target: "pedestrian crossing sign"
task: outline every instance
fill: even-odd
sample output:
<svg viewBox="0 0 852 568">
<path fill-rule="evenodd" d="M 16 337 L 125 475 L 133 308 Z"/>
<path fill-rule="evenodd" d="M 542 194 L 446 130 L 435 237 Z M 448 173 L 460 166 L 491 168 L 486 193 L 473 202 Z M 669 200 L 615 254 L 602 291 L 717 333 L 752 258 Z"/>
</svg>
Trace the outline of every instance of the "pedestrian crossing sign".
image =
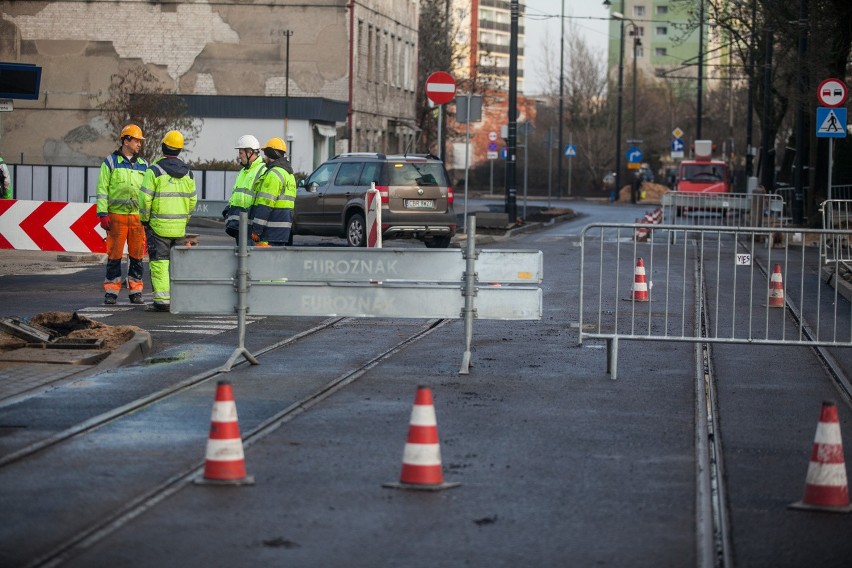
<svg viewBox="0 0 852 568">
<path fill-rule="evenodd" d="M 817 128 L 816 137 L 841 138 L 846 138 L 847 112 L 847 108 L 842 108 L 818 107 L 816 110 L 816 122 Z"/>
</svg>

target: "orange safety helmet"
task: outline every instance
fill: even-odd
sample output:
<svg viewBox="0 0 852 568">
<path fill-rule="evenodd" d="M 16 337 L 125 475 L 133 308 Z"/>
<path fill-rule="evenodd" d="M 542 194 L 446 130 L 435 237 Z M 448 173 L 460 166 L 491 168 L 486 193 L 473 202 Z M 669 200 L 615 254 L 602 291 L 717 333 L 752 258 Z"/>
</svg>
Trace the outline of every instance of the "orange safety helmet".
<svg viewBox="0 0 852 568">
<path fill-rule="evenodd" d="M 120 136 L 120 140 L 127 136 L 129 136 L 140 140 L 144 140 L 141 128 L 134 124 L 127 124 L 121 131 Z"/>
<path fill-rule="evenodd" d="M 285 153 L 287 152 L 287 147 L 285 142 L 282 138 L 275 137 L 268 140 L 264 146 L 263 150 L 269 149 L 273 149 L 278 150 Z"/>
</svg>

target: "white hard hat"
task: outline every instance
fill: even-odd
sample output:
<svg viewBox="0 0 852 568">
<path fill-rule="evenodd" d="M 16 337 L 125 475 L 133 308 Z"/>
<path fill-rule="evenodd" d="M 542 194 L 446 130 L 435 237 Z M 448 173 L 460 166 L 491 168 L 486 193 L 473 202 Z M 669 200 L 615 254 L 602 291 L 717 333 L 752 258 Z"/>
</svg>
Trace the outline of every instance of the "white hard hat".
<svg viewBox="0 0 852 568">
<path fill-rule="evenodd" d="M 251 135 L 243 135 L 237 140 L 236 144 L 235 149 L 240 149 L 247 148 L 252 149 L 258 151 L 260 150 L 260 144 L 258 140 L 255 136 Z"/>
</svg>

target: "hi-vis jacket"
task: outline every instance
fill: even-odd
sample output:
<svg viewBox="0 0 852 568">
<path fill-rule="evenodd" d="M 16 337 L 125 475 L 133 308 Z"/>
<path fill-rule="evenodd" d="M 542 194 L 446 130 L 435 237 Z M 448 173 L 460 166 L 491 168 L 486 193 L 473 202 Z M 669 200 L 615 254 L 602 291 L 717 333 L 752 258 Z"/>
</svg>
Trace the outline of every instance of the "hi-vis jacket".
<svg viewBox="0 0 852 568">
<path fill-rule="evenodd" d="M 246 167 L 241 169 L 236 179 L 232 195 L 231 195 L 225 217 L 226 225 L 226 230 L 230 234 L 238 235 L 239 227 L 239 216 L 240 212 L 244 211 L 248 213 L 254 201 L 255 195 L 254 189 L 256 181 L 262 176 L 265 170 L 265 165 L 262 159 L 258 157 Z"/>
<path fill-rule="evenodd" d="M 129 160 L 118 149 L 105 159 L 101 166 L 97 184 L 97 216 L 104 216 L 109 213 L 139 215 L 139 197 L 138 192 L 148 165 L 144 159 L 137 157 Z"/>
<path fill-rule="evenodd" d="M 268 164 L 265 172 L 256 182 L 256 194 L 251 213 L 253 217 L 251 232 L 258 235 L 261 242 L 269 242 L 286 243 L 289 239 L 293 220 L 293 216 L 296 194 L 296 184 L 291 165 L 287 157 L 283 157 Z"/>
<path fill-rule="evenodd" d="M 177 238 L 185 236 L 186 225 L 197 202 L 196 185 L 192 174 L 188 166 L 179 157 L 159 157 L 146 171 L 140 192 L 139 209 L 140 221 L 149 225 L 156 235 L 167 238 Z"/>
</svg>

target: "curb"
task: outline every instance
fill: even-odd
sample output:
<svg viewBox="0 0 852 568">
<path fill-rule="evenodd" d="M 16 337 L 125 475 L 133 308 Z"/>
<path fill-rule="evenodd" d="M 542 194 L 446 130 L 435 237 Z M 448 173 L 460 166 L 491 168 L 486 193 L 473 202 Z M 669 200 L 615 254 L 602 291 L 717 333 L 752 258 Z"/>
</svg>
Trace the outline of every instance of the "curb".
<svg viewBox="0 0 852 568">
<path fill-rule="evenodd" d="M 136 331 L 132 338 L 113 351 L 102 361 L 91 369 L 88 374 L 97 373 L 130 364 L 144 359 L 150 353 L 152 345 L 152 341 L 150 333 L 146 331 Z"/>
</svg>

